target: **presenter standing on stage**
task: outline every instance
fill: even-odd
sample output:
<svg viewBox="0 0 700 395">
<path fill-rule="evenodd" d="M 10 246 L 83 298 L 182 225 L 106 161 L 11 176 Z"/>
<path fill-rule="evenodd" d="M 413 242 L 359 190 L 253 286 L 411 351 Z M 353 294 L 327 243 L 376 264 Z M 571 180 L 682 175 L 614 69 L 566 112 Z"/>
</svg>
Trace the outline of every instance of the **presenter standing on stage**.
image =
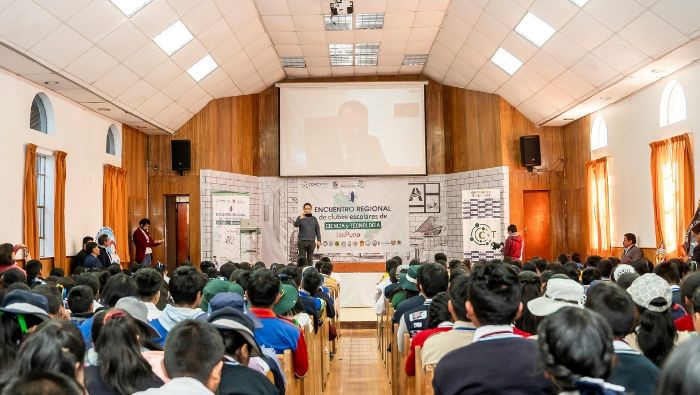
<svg viewBox="0 0 700 395">
<path fill-rule="evenodd" d="M 298 237 L 298 245 L 299 257 L 306 256 L 308 265 L 313 265 L 313 253 L 316 248 L 320 248 L 321 240 L 320 227 L 317 218 L 312 215 L 312 205 L 306 202 L 303 206 L 303 214 L 296 219 L 293 226 L 299 228 Z"/>
<path fill-rule="evenodd" d="M 153 240 L 150 235 L 149 231 L 150 225 L 150 219 L 144 218 L 139 221 L 139 228 L 136 229 L 133 234 L 133 240 L 135 247 L 136 262 L 143 267 L 147 267 L 151 266 L 152 258 L 152 248 L 157 246 L 163 243 L 163 240 Z"/>
</svg>

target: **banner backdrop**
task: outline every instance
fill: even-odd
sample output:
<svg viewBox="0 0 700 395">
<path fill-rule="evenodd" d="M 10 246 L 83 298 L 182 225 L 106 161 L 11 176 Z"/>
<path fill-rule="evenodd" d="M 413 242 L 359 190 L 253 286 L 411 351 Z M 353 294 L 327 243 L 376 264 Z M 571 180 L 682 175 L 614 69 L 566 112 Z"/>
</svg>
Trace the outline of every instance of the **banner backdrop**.
<svg viewBox="0 0 700 395">
<path fill-rule="evenodd" d="M 212 192 L 212 214 L 211 218 L 212 234 L 212 254 L 218 262 L 225 262 L 227 261 L 240 262 L 241 256 L 241 242 L 240 223 L 241 219 L 250 219 L 250 199 L 248 194 L 232 192 Z"/>
<path fill-rule="evenodd" d="M 462 190 L 463 245 L 464 251 L 464 258 L 468 258 L 473 261 L 481 259 L 493 259 L 501 255 L 500 251 L 492 249 L 492 242 L 499 243 L 503 242 L 502 233 L 502 209 L 499 189 Z"/>
<path fill-rule="evenodd" d="M 321 229 L 322 244 L 320 253 L 383 253 L 401 251 L 409 248 L 408 206 L 404 193 L 407 188 L 407 181 L 393 178 L 368 179 L 338 178 L 336 179 L 300 179 L 298 185 L 299 197 L 298 201 L 300 215 L 303 203 L 310 202 L 313 206 L 313 213 L 318 219 Z"/>
</svg>

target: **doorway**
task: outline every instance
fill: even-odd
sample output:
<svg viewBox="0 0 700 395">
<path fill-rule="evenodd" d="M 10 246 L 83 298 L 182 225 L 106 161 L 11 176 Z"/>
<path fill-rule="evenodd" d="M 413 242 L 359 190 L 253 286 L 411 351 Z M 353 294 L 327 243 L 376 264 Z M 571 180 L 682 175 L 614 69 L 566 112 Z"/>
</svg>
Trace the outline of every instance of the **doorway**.
<svg viewBox="0 0 700 395">
<path fill-rule="evenodd" d="M 550 260 L 552 255 L 551 242 L 550 191 L 523 191 L 523 212 L 524 222 L 522 232 L 523 237 L 525 241 L 523 257 L 524 262 L 535 256 L 541 257 Z"/>
<path fill-rule="evenodd" d="M 165 248 L 167 252 L 167 268 L 170 273 L 184 262 L 190 262 L 189 238 L 190 233 L 189 208 L 189 195 L 173 195 L 165 197 L 166 220 L 165 237 Z"/>
</svg>

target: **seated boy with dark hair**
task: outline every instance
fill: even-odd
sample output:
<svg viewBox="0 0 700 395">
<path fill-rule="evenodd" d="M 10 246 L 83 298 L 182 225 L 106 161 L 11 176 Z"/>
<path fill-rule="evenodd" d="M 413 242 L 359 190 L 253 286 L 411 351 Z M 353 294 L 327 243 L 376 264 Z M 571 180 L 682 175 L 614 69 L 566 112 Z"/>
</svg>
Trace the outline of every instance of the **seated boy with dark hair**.
<svg viewBox="0 0 700 395">
<path fill-rule="evenodd" d="M 281 296 L 280 291 L 281 283 L 279 278 L 270 269 L 259 269 L 251 273 L 247 285 L 246 295 L 251 306 L 250 310 L 262 321 L 263 327 L 255 329 L 255 338 L 260 346 L 274 349 L 276 354 L 281 354 L 288 349 L 292 351 L 295 376 L 302 377 L 308 372 L 308 358 L 305 340 L 302 331 L 292 323 L 277 317 L 272 308 L 279 300 Z"/>
<path fill-rule="evenodd" d="M 170 380 L 161 387 L 135 393 L 140 395 L 175 394 L 192 394 L 213 395 L 219 387 L 223 365 L 224 347 L 222 338 L 215 327 L 205 321 L 185 320 L 176 324 L 171 330 L 165 344 L 163 365 L 166 373 Z"/>
<path fill-rule="evenodd" d="M 624 339 L 628 334 L 634 332 L 636 307 L 630 295 L 619 286 L 607 283 L 598 283 L 590 288 L 585 305 L 587 309 L 594 310 L 605 318 L 611 326 L 613 338 L 613 344 L 617 361 L 608 380 L 611 383 L 622 386 L 631 393 L 637 395 L 650 395 L 655 393 L 656 383 L 660 370 L 646 357 L 629 346 Z"/>
<path fill-rule="evenodd" d="M 523 306 L 520 300 L 520 287 L 517 274 L 507 265 L 497 260 L 486 264 L 475 266 L 472 272 L 468 300 L 466 304 L 467 314 L 477 328 L 474 332 L 472 344 L 455 350 L 444 356 L 437 365 L 433 385 L 436 394 L 441 395 L 459 394 L 464 395 L 489 393 L 514 395 L 551 394 L 553 389 L 550 383 L 544 377 L 539 359 L 537 343 L 514 334 L 511 324 L 522 311 Z"/>
<path fill-rule="evenodd" d="M 94 315 L 93 310 L 94 312 L 94 294 L 92 288 L 86 285 L 79 285 L 75 287 L 68 293 L 67 300 L 68 305 L 71 312 L 71 322 L 78 327 L 86 320 Z"/>
</svg>

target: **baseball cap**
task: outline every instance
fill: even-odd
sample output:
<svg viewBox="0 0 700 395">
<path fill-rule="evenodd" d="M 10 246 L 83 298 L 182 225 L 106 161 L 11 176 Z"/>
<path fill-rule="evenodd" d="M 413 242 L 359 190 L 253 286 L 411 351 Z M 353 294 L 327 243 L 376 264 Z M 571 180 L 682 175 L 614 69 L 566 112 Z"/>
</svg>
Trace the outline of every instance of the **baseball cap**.
<svg viewBox="0 0 700 395">
<path fill-rule="evenodd" d="M 672 301 L 672 291 L 668 282 L 658 275 L 651 273 L 647 273 L 634 280 L 627 290 L 636 304 L 651 311 L 658 312 L 664 312 L 671 307 Z M 662 305 L 651 303 L 658 298 L 662 298 L 664 302 Z"/>
<path fill-rule="evenodd" d="M 244 338 L 251 348 L 251 356 L 262 356 L 262 353 L 256 341 L 253 333 L 254 329 L 254 325 L 250 318 L 241 312 L 230 307 L 226 307 L 213 312 L 208 318 L 208 322 L 213 326 L 220 330 L 231 330 L 235 331 Z"/>
<path fill-rule="evenodd" d="M 547 316 L 554 313 L 560 309 L 566 307 L 574 307 L 583 308 L 583 303 L 585 298 L 584 287 L 576 281 L 570 279 L 552 278 L 548 281 L 545 294 L 528 302 L 527 306 L 531 313 L 536 316 Z"/>
<path fill-rule="evenodd" d="M 35 294 L 29 291 L 19 289 L 15 289 L 6 294 L 0 307 L 0 311 L 17 314 L 30 315 L 34 316 L 42 320 L 48 320 L 50 317 L 48 311 L 49 310 L 47 298 L 43 295 Z"/>
<path fill-rule="evenodd" d="M 405 290 L 414 291 L 418 291 L 417 286 L 417 273 L 419 265 L 414 265 L 409 267 L 406 273 L 402 273 L 399 277 L 399 283 L 401 287 Z"/>
<path fill-rule="evenodd" d="M 281 315 L 292 309 L 297 303 L 299 296 L 297 289 L 293 286 L 289 284 L 282 284 L 280 288 L 281 297 L 277 304 L 276 303 L 273 307 L 274 314 Z"/>
<path fill-rule="evenodd" d="M 157 330 L 149 323 L 148 316 L 148 311 L 144 302 L 136 298 L 137 297 L 124 297 L 118 300 L 115 306 L 115 308 L 122 310 L 131 316 L 140 325 L 145 328 L 150 335 L 154 337 L 159 337 L 161 336 Z"/>
<path fill-rule="evenodd" d="M 233 292 L 223 292 L 217 294 L 210 300 L 208 312 L 210 313 L 226 308 L 233 308 L 233 309 L 243 313 L 253 321 L 255 329 L 262 328 L 263 325 L 259 318 L 247 310 L 246 304 L 242 296 Z"/>
<path fill-rule="evenodd" d="M 202 294 L 202 299 L 200 307 L 203 311 L 208 311 L 208 306 L 209 302 L 213 297 L 219 293 L 226 292 L 233 292 L 238 294 L 242 296 L 244 292 L 242 288 L 239 284 L 231 282 L 225 280 L 213 279 L 208 282 L 204 288 Z"/>
<path fill-rule="evenodd" d="M 614 269 L 612 277 L 614 281 L 618 280 L 622 274 L 629 273 L 634 273 L 635 269 L 630 265 L 626 264 L 620 264 Z"/>
</svg>

